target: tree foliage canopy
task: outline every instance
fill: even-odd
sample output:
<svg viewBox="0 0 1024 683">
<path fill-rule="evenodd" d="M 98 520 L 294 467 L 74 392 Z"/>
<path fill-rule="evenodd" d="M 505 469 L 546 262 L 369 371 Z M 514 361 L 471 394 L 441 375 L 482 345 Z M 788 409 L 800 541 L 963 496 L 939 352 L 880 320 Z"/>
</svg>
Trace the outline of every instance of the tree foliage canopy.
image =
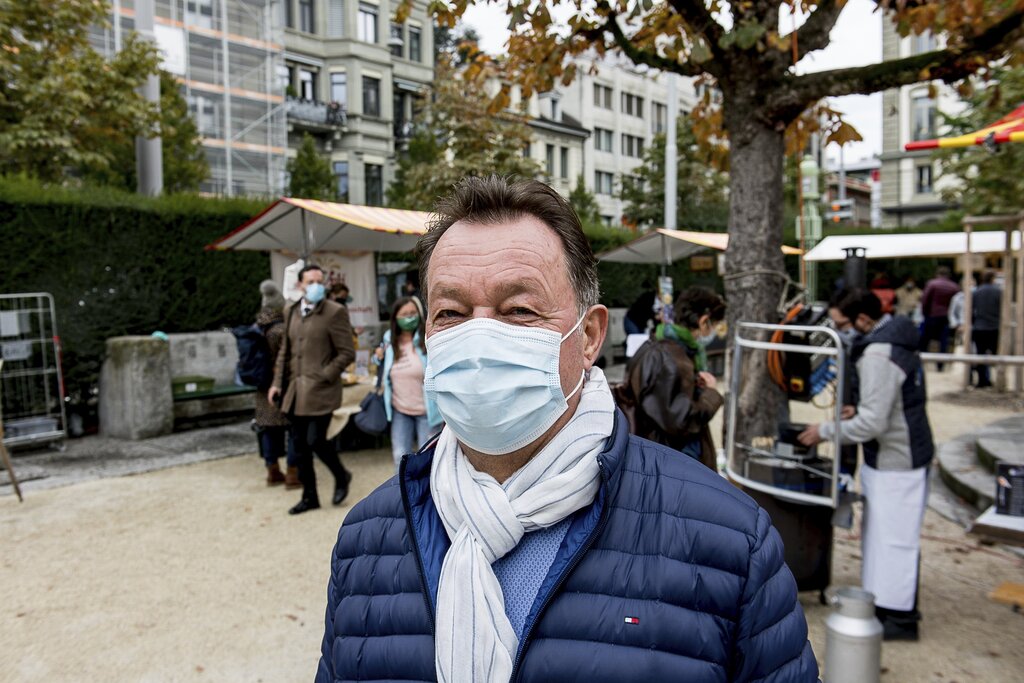
<svg viewBox="0 0 1024 683">
<path fill-rule="evenodd" d="M 687 116 L 677 119 L 677 206 L 678 227 L 696 230 L 725 230 L 728 210 L 727 176 L 714 168 L 698 143 L 691 121 Z M 644 151 L 642 164 L 635 169 L 631 175 L 623 175 L 620 196 L 625 203 L 624 218 L 634 225 L 652 227 L 663 227 L 665 194 L 664 181 L 666 168 L 665 157 L 665 134 L 659 133 Z"/>
<path fill-rule="evenodd" d="M 289 159 L 286 169 L 289 176 L 289 196 L 299 198 L 325 200 L 334 200 L 337 195 L 337 189 L 336 180 L 329 161 L 318 152 L 313 137 L 307 133 L 303 135 L 301 145 L 295 157 Z"/>
<path fill-rule="evenodd" d="M 140 40 L 136 34 L 127 34 L 121 51 L 108 60 L 89 44 L 89 29 L 106 24 L 110 4 L 102 0 L 0 0 L 0 104 L 0 173 L 22 173 L 49 181 L 61 180 L 67 171 L 108 170 L 117 163 L 118 149 L 108 141 L 152 132 L 158 122 L 155 110 L 136 90 L 158 67 L 159 59 L 154 47 Z"/>
<path fill-rule="evenodd" d="M 1010 214 L 1024 210 L 1024 144 L 1001 144 L 992 149 L 985 146 L 946 149 L 938 154 L 943 176 L 952 177 L 960 181 L 943 191 L 944 200 L 958 205 L 969 215 Z M 967 98 L 967 107 L 959 116 L 945 117 L 950 127 L 949 136 L 970 133 L 991 124 L 1024 103 L 1024 67 L 998 69 L 988 87 L 973 92 Z"/>
</svg>

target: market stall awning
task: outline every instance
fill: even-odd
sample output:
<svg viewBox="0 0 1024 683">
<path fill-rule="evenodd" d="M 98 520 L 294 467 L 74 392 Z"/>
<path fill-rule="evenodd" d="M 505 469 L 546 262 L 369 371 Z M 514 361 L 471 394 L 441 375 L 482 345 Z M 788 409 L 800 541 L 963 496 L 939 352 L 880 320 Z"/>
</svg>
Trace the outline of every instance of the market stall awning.
<svg viewBox="0 0 1024 683">
<path fill-rule="evenodd" d="M 622 246 L 597 255 L 598 260 L 612 262 L 646 264 L 670 263 L 708 249 L 723 251 L 728 247 L 728 233 L 704 232 L 662 229 L 656 229 Z M 783 245 L 782 250 L 785 255 L 801 254 L 799 249 Z"/>
<path fill-rule="evenodd" d="M 864 248 L 867 259 L 931 257 L 954 257 L 967 253 L 967 238 L 965 232 L 944 232 L 940 233 L 924 233 L 839 235 L 827 236 L 804 256 L 805 261 L 830 261 L 843 260 L 846 256 L 844 249 L 856 247 Z M 971 252 L 976 254 L 1001 253 L 1005 250 L 1005 230 L 971 232 Z M 1020 233 L 1015 231 L 1011 247 L 1018 250 L 1020 243 Z"/>
<path fill-rule="evenodd" d="M 964 147 L 987 144 L 999 144 L 1015 142 L 1024 142 L 1024 103 L 1014 110 L 991 125 L 974 132 L 958 136 L 910 142 L 905 144 L 905 151 L 923 150 L 958 147 Z"/>
<path fill-rule="evenodd" d="M 323 251 L 385 251 L 398 252 L 411 251 L 419 238 L 426 230 L 430 216 L 427 212 L 354 205 L 296 198 L 281 198 L 251 220 L 207 247 L 212 250 L 290 251 L 300 255 Z"/>
</svg>

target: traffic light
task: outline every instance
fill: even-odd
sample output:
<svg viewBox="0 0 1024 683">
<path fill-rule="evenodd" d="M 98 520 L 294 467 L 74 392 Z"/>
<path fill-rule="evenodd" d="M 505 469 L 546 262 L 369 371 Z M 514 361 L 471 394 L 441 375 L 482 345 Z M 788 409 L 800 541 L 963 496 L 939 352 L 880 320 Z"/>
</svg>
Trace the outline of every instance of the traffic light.
<svg viewBox="0 0 1024 683">
<path fill-rule="evenodd" d="M 828 203 L 828 208 L 825 213 L 825 219 L 830 222 L 837 224 L 846 221 L 852 220 L 853 216 L 853 199 L 848 199 L 838 200 L 833 200 Z"/>
</svg>

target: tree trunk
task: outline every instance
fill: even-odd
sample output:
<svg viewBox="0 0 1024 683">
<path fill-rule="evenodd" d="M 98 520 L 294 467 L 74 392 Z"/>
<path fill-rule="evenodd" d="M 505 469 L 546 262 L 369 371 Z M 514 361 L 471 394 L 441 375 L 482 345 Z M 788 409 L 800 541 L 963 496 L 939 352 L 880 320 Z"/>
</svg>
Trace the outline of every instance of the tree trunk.
<svg viewBox="0 0 1024 683">
<path fill-rule="evenodd" d="M 729 243 L 726 253 L 725 286 L 731 335 L 736 333 L 738 321 L 775 323 L 779 321 L 778 307 L 783 291 L 785 271 L 782 252 L 784 130 L 758 118 L 759 110 L 755 99 L 729 102 L 728 96 L 724 108 L 730 143 L 730 164 Z M 768 376 L 766 352 L 746 349 L 744 355 L 737 413 L 736 436 L 739 443 L 750 443 L 758 437 L 775 437 L 784 395 Z M 755 337 L 749 330 L 744 337 Z"/>
</svg>

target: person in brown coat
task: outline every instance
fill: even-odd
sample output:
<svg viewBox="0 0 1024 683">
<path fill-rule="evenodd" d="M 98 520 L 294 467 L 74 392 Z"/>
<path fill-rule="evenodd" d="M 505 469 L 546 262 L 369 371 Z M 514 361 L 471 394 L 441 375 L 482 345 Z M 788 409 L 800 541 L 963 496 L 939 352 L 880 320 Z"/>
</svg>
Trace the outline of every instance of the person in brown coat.
<svg viewBox="0 0 1024 683">
<path fill-rule="evenodd" d="M 300 487 L 293 443 L 288 434 L 289 423 L 286 417 L 268 397 L 269 387 L 265 391 L 258 388 L 255 394 L 255 424 L 261 452 L 267 466 L 267 485 L 272 486 L 284 483 L 287 490 Z M 267 343 L 271 359 L 276 359 L 283 344 L 284 332 L 284 322 L 283 309 L 285 301 L 280 289 L 273 280 L 265 280 L 260 284 L 261 308 L 255 321 Z M 285 453 L 287 443 L 287 473 L 282 473 L 278 462 Z"/>
<path fill-rule="evenodd" d="M 341 372 L 356 358 L 347 308 L 326 298 L 323 269 L 310 263 L 299 272 L 299 287 L 304 293 L 303 299 L 288 307 L 285 316 L 285 341 L 277 358 L 274 381 L 268 396 L 273 403 L 281 396 L 281 410 L 289 418 L 296 451 L 300 479 L 303 485 L 303 496 L 299 503 L 289 510 L 289 514 L 298 514 L 320 507 L 312 458 L 315 453 L 331 471 L 335 479 L 334 505 L 340 505 L 347 495 L 351 475 L 343 466 L 331 441 L 327 439 L 327 431 L 333 411 L 341 405 L 342 393 Z"/>
<path fill-rule="evenodd" d="M 716 378 L 707 371 L 705 347 L 715 336 L 713 326 L 725 316 L 725 304 L 719 296 L 707 288 L 693 287 L 683 292 L 674 308 L 674 323 L 657 325 L 654 337 L 639 349 L 627 366 L 625 390 L 633 403 L 634 433 L 639 436 L 668 446 L 700 461 L 711 469 L 717 470 L 717 458 L 708 423 L 723 404 L 723 397 L 716 389 Z"/>
</svg>

